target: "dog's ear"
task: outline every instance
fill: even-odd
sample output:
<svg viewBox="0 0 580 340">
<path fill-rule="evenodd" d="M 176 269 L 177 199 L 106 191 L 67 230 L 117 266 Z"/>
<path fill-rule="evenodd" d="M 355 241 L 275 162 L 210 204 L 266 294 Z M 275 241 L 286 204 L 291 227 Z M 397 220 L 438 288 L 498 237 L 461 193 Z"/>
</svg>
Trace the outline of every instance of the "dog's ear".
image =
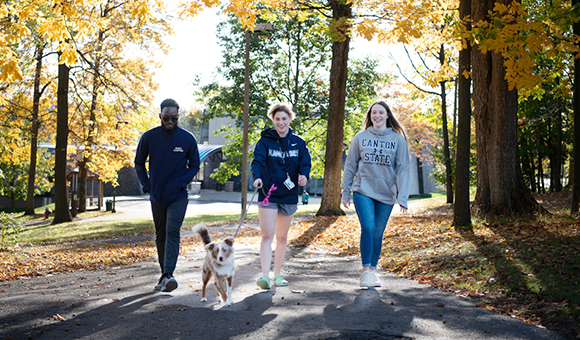
<svg viewBox="0 0 580 340">
<path fill-rule="evenodd" d="M 228 238 L 223 241 L 230 246 L 233 246 L 234 243 L 234 239 L 232 238 Z"/>
<path fill-rule="evenodd" d="M 206 250 L 208 251 L 212 251 L 215 245 L 212 241 L 211 243 L 207 244 L 205 247 Z"/>
</svg>

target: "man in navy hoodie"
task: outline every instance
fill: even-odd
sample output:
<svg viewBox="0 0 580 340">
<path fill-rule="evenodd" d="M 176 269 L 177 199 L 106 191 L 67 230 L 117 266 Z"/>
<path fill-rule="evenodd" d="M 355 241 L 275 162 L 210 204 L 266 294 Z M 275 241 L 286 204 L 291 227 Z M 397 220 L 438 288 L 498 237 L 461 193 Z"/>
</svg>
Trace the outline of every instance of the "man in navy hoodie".
<svg viewBox="0 0 580 340">
<path fill-rule="evenodd" d="M 199 171 L 200 163 L 197 143 L 194 136 L 189 132 L 177 126 L 179 106 L 174 99 L 166 99 L 161 104 L 161 125 L 146 132 L 142 136 L 137 149 L 135 160 L 135 167 L 144 192 L 149 193 L 156 233 L 156 243 L 162 275 L 154 289 L 166 292 L 170 292 L 177 288 L 178 284 L 173 276 L 179 252 L 180 240 L 180 231 L 186 211 L 188 203 L 187 185 Z M 145 165 L 149 157 L 149 172 Z"/>
</svg>

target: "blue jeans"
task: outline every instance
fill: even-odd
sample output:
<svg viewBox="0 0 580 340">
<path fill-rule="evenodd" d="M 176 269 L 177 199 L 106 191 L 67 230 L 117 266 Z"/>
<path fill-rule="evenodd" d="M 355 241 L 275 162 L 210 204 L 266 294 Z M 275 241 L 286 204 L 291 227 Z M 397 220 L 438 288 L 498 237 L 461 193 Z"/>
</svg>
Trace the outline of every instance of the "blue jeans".
<svg viewBox="0 0 580 340">
<path fill-rule="evenodd" d="M 375 270 L 381 253 L 382 243 L 382 239 L 385 228 L 393 208 L 393 205 L 389 205 L 381 203 L 367 196 L 354 191 L 353 198 L 355 207 L 361 226 L 360 250 L 363 267 L 368 267 Z"/>
<path fill-rule="evenodd" d="M 156 235 L 155 239 L 157 248 L 159 263 L 161 267 L 162 274 L 169 274 L 173 275 L 179 253 L 180 243 L 180 229 L 182 225 L 188 204 L 188 199 L 184 198 L 173 203 L 167 207 L 163 207 L 152 204 L 152 210 L 155 227 Z"/>
</svg>

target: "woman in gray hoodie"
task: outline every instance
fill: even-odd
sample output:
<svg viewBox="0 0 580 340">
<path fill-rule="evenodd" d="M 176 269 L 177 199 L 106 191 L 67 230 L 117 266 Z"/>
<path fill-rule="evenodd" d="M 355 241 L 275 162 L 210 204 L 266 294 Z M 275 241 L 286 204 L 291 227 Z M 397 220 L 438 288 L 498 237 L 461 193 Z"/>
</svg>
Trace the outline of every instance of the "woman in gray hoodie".
<svg viewBox="0 0 580 340">
<path fill-rule="evenodd" d="M 353 201 L 361 226 L 360 248 L 363 270 L 360 280 L 360 287 L 381 287 L 381 283 L 375 272 L 381 251 L 383 234 L 394 204 L 398 202 L 402 211 L 406 211 L 408 206 L 407 202 L 409 193 L 409 166 L 410 160 L 408 146 L 404 129 L 400 123 L 396 120 L 386 102 L 380 100 L 373 103 L 367 112 L 361 132 L 357 133 L 350 145 L 344 169 L 342 185 L 342 203 L 346 208 L 350 208 L 350 192 L 353 191 Z"/>
</svg>

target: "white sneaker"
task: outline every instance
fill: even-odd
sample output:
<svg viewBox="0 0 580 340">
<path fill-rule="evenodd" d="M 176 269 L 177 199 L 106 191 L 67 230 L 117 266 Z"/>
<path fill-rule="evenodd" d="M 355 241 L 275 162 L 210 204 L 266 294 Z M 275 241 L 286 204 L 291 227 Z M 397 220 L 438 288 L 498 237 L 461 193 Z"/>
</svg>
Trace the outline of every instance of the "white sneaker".
<svg viewBox="0 0 580 340">
<path fill-rule="evenodd" d="M 170 292 L 174 290 L 178 287 L 178 283 L 177 282 L 173 276 L 169 274 L 166 274 L 166 275 L 162 282 L 163 285 L 161 291 L 164 292 Z"/>
<path fill-rule="evenodd" d="M 361 275 L 360 280 L 360 287 L 367 288 L 371 287 L 370 286 L 370 272 L 365 270 Z"/>
<path fill-rule="evenodd" d="M 162 290 L 162 289 L 164 285 L 163 281 L 164 277 L 163 275 L 162 275 L 158 282 L 158 283 L 154 288 L 155 291 L 159 291 Z"/>
<path fill-rule="evenodd" d="M 375 272 L 371 272 L 370 277 L 370 282 L 372 287 L 381 287 L 381 283 L 379 278 L 378 277 Z"/>
</svg>

